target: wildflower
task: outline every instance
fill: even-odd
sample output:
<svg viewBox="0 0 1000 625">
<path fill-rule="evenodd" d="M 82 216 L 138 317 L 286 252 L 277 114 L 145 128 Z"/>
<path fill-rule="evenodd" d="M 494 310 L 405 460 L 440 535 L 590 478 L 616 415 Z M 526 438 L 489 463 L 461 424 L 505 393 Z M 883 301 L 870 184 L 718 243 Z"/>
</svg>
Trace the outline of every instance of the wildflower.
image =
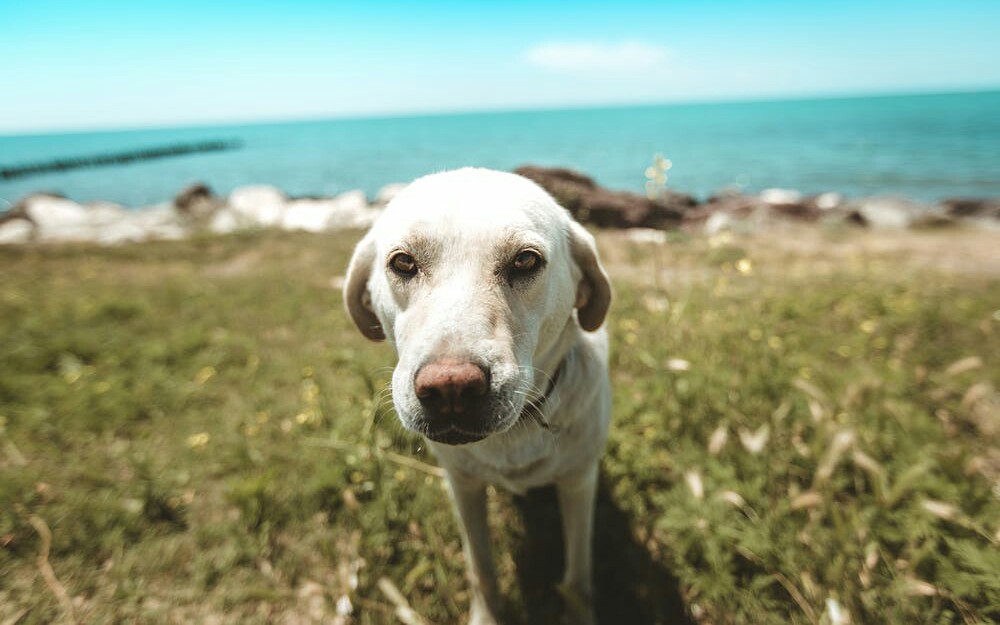
<svg viewBox="0 0 1000 625">
<path fill-rule="evenodd" d="M 195 377 L 195 383 L 200 386 L 205 384 L 209 380 L 216 375 L 216 369 L 211 366 L 205 366 L 198 371 Z"/>
<path fill-rule="evenodd" d="M 186 443 L 193 449 L 198 449 L 206 446 L 210 440 L 210 435 L 206 432 L 201 432 L 189 436 Z"/>
</svg>

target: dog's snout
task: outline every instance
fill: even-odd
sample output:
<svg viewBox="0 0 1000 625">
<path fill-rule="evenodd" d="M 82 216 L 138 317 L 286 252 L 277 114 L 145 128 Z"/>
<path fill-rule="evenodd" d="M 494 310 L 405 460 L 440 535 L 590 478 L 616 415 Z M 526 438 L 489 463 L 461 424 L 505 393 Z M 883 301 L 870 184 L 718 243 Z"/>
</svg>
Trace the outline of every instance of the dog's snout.
<svg viewBox="0 0 1000 625">
<path fill-rule="evenodd" d="M 451 415 L 471 412 L 481 403 L 489 388 L 489 372 L 481 366 L 471 362 L 443 360 L 429 363 L 420 368 L 415 378 L 415 393 L 423 406 L 440 415 Z"/>
</svg>

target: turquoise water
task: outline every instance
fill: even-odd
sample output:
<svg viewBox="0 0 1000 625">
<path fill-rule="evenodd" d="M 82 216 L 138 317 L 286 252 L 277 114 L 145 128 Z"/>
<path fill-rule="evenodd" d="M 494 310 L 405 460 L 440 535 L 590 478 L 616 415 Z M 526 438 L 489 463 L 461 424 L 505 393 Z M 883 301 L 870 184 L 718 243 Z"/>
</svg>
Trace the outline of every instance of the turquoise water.
<svg viewBox="0 0 1000 625">
<path fill-rule="evenodd" d="M 243 141 L 241 150 L 193 155 L 120 166 L 78 170 L 0 181 L 0 208 L 33 191 L 59 191 L 78 201 L 105 199 L 135 207 L 166 200 L 191 181 L 205 181 L 221 194 L 243 184 L 270 183 L 294 195 L 331 194 L 360 187 L 370 195 L 385 183 L 408 180 L 431 171 L 468 165 L 508 169 L 527 163 L 568 166 L 590 174 L 605 186 L 642 191 L 645 169 L 657 151 L 673 160 L 669 187 L 703 197 L 723 188 L 738 186 L 750 192 L 776 186 L 811 192 L 837 191 L 852 196 L 891 192 L 929 201 L 951 196 L 1000 196 L 1000 92 L 706 104 L 692 104 L 277 123 L 111 132 L 0 136 L 0 166 L 214 139 Z"/>
</svg>

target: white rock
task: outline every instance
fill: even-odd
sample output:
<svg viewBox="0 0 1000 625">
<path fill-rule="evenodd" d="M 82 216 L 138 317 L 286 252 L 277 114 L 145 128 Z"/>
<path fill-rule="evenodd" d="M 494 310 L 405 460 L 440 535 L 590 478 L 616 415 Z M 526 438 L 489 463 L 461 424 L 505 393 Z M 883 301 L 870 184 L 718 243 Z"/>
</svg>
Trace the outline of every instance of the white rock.
<svg viewBox="0 0 1000 625">
<path fill-rule="evenodd" d="M 775 188 L 762 190 L 759 196 L 760 200 L 771 205 L 775 205 L 796 204 L 802 201 L 803 197 L 801 193 L 795 190 Z"/>
<path fill-rule="evenodd" d="M 407 183 L 390 183 L 380 188 L 375 197 L 374 204 L 381 206 L 388 204 L 395 196 L 407 186 Z"/>
<path fill-rule="evenodd" d="M 125 218 L 117 222 L 107 224 L 100 228 L 94 229 L 92 240 L 102 245 L 116 245 L 128 242 L 137 242 L 144 241 L 150 238 L 149 232 L 133 219 Z"/>
<path fill-rule="evenodd" d="M 833 192 L 829 192 L 818 195 L 815 199 L 815 205 L 821 210 L 831 210 L 837 208 L 844 202 L 844 198 L 841 194 Z"/>
<path fill-rule="evenodd" d="M 113 224 L 123 219 L 127 216 L 128 212 L 123 206 L 109 202 L 93 202 L 85 205 L 84 207 L 87 213 L 88 221 L 88 225 L 93 228 L 94 227 Z"/>
<path fill-rule="evenodd" d="M 245 227 L 260 226 L 275 226 L 280 224 L 288 201 L 284 193 L 275 187 L 267 185 L 252 185 L 235 189 L 229 194 L 228 205 L 238 218 L 242 218 L 247 223 Z"/>
<path fill-rule="evenodd" d="M 35 229 L 33 224 L 27 220 L 23 219 L 12 219 L 4 223 L 0 224 L 0 244 L 18 244 L 25 243 L 31 240 L 34 234 Z"/>
<path fill-rule="evenodd" d="M 334 198 L 341 210 L 347 211 L 348 210 L 362 211 L 368 208 L 367 198 L 363 191 L 359 190 L 351 190 L 339 195 Z"/>
<path fill-rule="evenodd" d="M 314 232 L 343 228 L 361 228 L 369 226 L 380 211 L 369 207 L 366 196 L 360 191 L 351 191 L 332 198 L 295 200 L 289 203 L 282 219 L 281 228 Z"/>
<path fill-rule="evenodd" d="M 27 198 L 24 202 L 26 214 L 36 223 L 38 238 L 42 240 L 87 240 L 90 236 L 90 218 L 86 208 L 68 199 L 45 195 L 37 195 Z"/>
<path fill-rule="evenodd" d="M 119 214 L 119 218 L 113 222 L 102 224 L 94 238 L 99 243 L 109 245 L 155 239 L 177 240 L 184 237 L 187 232 L 183 225 L 183 217 L 171 203 L 164 203 L 150 207 L 129 211 L 124 210 Z"/>
<path fill-rule="evenodd" d="M 329 227 L 333 214 L 336 210 L 335 201 L 330 199 L 302 199 L 290 202 L 282 216 L 280 227 L 287 230 L 302 230 L 310 232 L 319 232 L 325 230 Z"/>
<path fill-rule="evenodd" d="M 244 221 L 232 210 L 228 206 L 216 211 L 209 223 L 208 228 L 211 232 L 218 234 L 229 234 L 242 228 Z"/>
<path fill-rule="evenodd" d="M 874 196 L 860 200 L 854 205 L 854 209 L 865 219 L 868 225 L 874 228 L 897 229 L 908 228 L 921 218 L 927 216 L 933 211 L 932 207 L 903 198 L 892 196 Z"/>
</svg>

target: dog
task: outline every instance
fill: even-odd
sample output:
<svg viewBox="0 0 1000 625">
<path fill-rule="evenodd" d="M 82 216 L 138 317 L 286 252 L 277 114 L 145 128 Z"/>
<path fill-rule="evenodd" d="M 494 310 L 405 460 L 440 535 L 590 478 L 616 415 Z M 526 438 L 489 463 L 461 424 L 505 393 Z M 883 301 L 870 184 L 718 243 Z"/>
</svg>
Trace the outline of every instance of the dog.
<svg viewBox="0 0 1000 625">
<path fill-rule="evenodd" d="M 563 582 L 576 623 L 593 622 L 592 533 L 599 460 L 605 446 L 611 413 L 607 333 L 602 326 L 611 302 L 611 288 L 591 235 L 541 187 L 517 174 L 466 167 L 418 178 L 393 198 L 355 249 L 343 284 L 346 309 L 366 338 L 390 343 L 399 357 L 391 381 L 393 404 L 404 428 L 423 435 L 445 472 L 460 526 L 471 591 L 470 624 L 497 623 L 499 598 L 487 524 L 486 487 L 490 483 L 517 493 L 555 483 L 562 520 L 566 559 Z"/>
</svg>

